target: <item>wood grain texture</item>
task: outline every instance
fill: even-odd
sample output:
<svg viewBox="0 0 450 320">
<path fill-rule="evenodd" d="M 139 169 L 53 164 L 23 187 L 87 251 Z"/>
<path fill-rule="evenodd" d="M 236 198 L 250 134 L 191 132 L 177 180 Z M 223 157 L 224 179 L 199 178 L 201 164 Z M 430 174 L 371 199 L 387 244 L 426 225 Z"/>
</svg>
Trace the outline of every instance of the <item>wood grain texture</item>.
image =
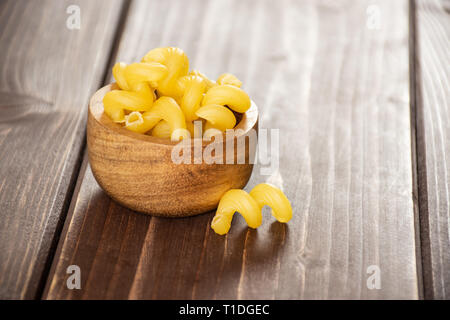
<svg viewBox="0 0 450 320">
<path fill-rule="evenodd" d="M 236 214 L 229 235 L 219 237 L 210 228 L 213 213 L 187 218 L 172 220 L 140 215 L 121 207 L 109 199 L 96 183 L 87 165 L 63 231 L 44 296 L 46 299 L 141 298 L 168 299 L 184 298 L 283 299 L 392 298 L 417 299 L 419 295 L 415 248 L 408 74 L 408 1 L 207 1 L 135 1 L 132 5 L 115 60 L 128 62 L 136 61 L 153 47 L 172 45 L 182 47 L 191 59 L 191 65 L 213 78 L 224 72 L 234 73 L 243 81 L 245 89 L 260 108 L 260 128 L 280 129 L 279 168 L 266 177 L 260 174 L 261 164 L 256 167 L 246 190 L 263 181 L 268 181 L 283 188 L 293 205 L 294 218 L 286 225 L 275 222 L 266 209 L 262 226 L 255 231 L 247 228 L 243 218 Z M 79 265 L 82 273 L 81 290 L 68 290 L 66 268 L 72 264 Z M 381 290 L 367 288 L 367 267 L 377 264 L 381 271 Z M 381 14 L 378 29 L 369 28 L 367 8 L 374 4 Z"/>
<path fill-rule="evenodd" d="M 450 42 L 450 2 L 437 0 L 426 1 L 418 0 L 415 5 L 416 31 L 416 55 L 415 59 L 416 79 L 417 136 L 419 192 L 421 218 L 422 246 L 424 281 L 424 292 L 425 298 L 443 299 L 450 299 L 450 141 Z"/>
<path fill-rule="evenodd" d="M 131 131 L 112 121 L 104 111 L 103 98 L 109 92 L 119 88 L 115 83 L 104 87 L 95 93 L 90 102 L 87 129 L 87 143 L 89 163 L 96 180 L 102 188 L 112 199 L 128 208 L 140 212 L 163 217 L 185 217 L 204 213 L 216 209 L 223 194 L 231 189 L 243 189 L 251 176 L 256 151 L 258 122 L 258 107 L 252 102 L 250 109 L 244 113 L 235 128 L 237 134 L 221 135 L 221 138 L 210 142 L 199 139 L 189 139 L 181 142 L 173 141 Z M 188 163 L 173 163 L 174 155 L 178 155 L 183 151 L 183 159 L 179 160 Z"/>
<path fill-rule="evenodd" d="M 20 1 L 1 1 L 0 8 L 0 222 L 0 299 L 34 298 L 39 295 L 49 268 L 49 254 L 53 254 L 70 198 L 71 192 L 81 160 L 80 153 L 83 149 L 87 101 L 102 80 L 121 9 L 121 1 Z M 66 21 L 69 16 L 65 11 L 71 5 L 78 5 L 81 10 L 81 30 L 66 29 Z"/>
</svg>

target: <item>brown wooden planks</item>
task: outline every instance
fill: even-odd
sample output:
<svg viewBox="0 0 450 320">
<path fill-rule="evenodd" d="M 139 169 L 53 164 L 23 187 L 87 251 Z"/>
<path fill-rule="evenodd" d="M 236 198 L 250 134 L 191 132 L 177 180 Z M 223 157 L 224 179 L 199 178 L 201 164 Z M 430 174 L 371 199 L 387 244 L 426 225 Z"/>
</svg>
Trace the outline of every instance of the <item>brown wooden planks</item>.
<svg viewBox="0 0 450 320">
<path fill-rule="evenodd" d="M 1 1 L 0 8 L 0 220 L 0 299 L 33 298 L 39 296 L 49 268 L 49 255 L 53 254 L 74 184 L 81 160 L 80 153 L 84 144 L 86 109 L 88 98 L 101 82 L 110 52 L 122 6 L 122 1 Z M 81 29 L 71 30 L 65 26 L 69 15 L 66 11 L 70 5 L 78 5 L 81 10 Z"/>
<path fill-rule="evenodd" d="M 269 176 L 261 176 L 257 165 L 247 189 L 262 181 L 269 181 L 282 187 L 293 204 L 295 217 L 286 225 L 276 223 L 265 209 L 263 224 L 257 231 L 248 229 L 242 217 L 235 215 L 230 233 L 225 238 L 217 235 L 209 228 L 213 213 L 190 218 L 171 220 L 136 214 L 112 202 L 97 185 L 87 165 L 63 231 L 44 295 L 47 299 L 139 298 L 198 298 L 268 298 L 294 299 L 307 298 L 419 298 L 419 289 L 415 250 L 408 74 L 408 1 L 374 1 L 210 1 L 206 4 L 202 1 L 133 1 L 116 58 L 127 62 L 138 60 L 152 47 L 172 45 L 182 47 L 191 59 L 191 64 L 213 78 L 226 71 L 234 73 L 243 80 L 245 88 L 260 107 L 262 128 L 280 129 L 280 166 Z M 67 267 L 73 264 L 81 267 L 81 290 L 66 289 Z M 367 269 L 372 265 L 380 266 L 381 274 L 381 290 L 368 290 Z M 373 10 L 379 13 L 380 25 L 373 24 Z"/>
<path fill-rule="evenodd" d="M 450 197 L 449 193 L 450 183 L 450 71 L 450 7 L 448 1 L 432 1 L 417 0 L 415 7 L 416 54 L 415 63 L 417 130 L 418 174 L 419 182 L 418 186 L 420 206 L 424 284 L 424 292 L 425 298 L 443 299 L 450 299 Z"/>
</svg>

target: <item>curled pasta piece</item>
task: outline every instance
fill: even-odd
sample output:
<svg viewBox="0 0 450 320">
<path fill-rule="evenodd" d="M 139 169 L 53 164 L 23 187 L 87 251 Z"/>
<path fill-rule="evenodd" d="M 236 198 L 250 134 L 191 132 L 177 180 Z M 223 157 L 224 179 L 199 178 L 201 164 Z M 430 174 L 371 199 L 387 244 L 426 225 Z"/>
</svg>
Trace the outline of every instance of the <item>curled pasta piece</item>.
<svg viewBox="0 0 450 320">
<path fill-rule="evenodd" d="M 224 194 L 219 203 L 215 216 L 212 221 L 212 229 L 217 233 L 221 235 L 228 233 L 234 213 L 237 211 L 244 217 L 249 227 L 256 228 L 260 226 L 262 222 L 262 216 L 260 207 L 254 199 L 247 193 L 243 190 L 237 189 L 231 189 Z"/>
<path fill-rule="evenodd" d="M 172 140 L 178 140 L 181 138 L 185 138 L 190 136 L 189 132 L 186 129 L 186 121 L 183 112 L 180 107 L 174 99 L 169 97 L 164 96 L 155 101 L 153 106 L 150 111 L 144 113 L 143 117 L 152 118 L 158 118 L 166 121 L 169 125 L 171 129 Z"/>
<path fill-rule="evenodd" d="M 153 95 L 148 85 L 144 84 L 140 84 L 137 88 L 138 92 L 125 91 L 121 90 L 113 90 L 105 94 L 103 100 L 104 110 L 107 115 L 115 122 L 123 122 L 125 119 L 125 114 L 124 110 L 135 111 L 146 111 L 150 110 L 153 104 Z"/>
<path fill-rule="evenodd" d="M 153 104 L 153 98 L 150 94 L 150 91 L 146 94 L 142 92 L 137 92 L 118 90 L 113 90 L 105 94 L 103 101 L 105 110 L 110 106 L 114 106 L 131 111 L 147 111 L 151 109 Z"/>
<path fill-rule="evenodd" d="M 196 115 L 199 117 L 205 119 L 209 123 L 215 128 L 221 131 L 225 131 L 225 130 L 234 128 L 236 124 L 236 119 L 232 111 L 226 107 L 219 105 L 206 105 L 197 110 Z"/>
<path fill-rule="evenodd" d="M 212 88 L 208 90 L 204 97 L 202 105 L 208 105 L 212 104 L 221 105 L 227 105 L 231 109 L 237 112 L 241 113 L 245 113 L 251 106 L 251 102 L 249 96 L 241 89 L 235 86 L 226 84 L 227 85 L 219 85 Z"/>
<path fill-rule="evenodd" d="M 113 103 L 105 102 L 105 99 L 104 101 L 104 110 L 106 114 L 110 117 L 112 121 L 117 123 L 121 123 L 125 122 L 125 114 L 124 109 L 118 106 Z"/>
<path fill-rule="evenodd" d="M 266 205 L 271 206 L 273 216 L 280 222 L 287 223 L 292 217 L 292 208 L 290 202 L 281 190 L 267 183 L 256 185 L 249 194 L 243 190 L 235 189 L 229 190 L 220 200 L 215 216 L 212 221 L 211 228 L 217 233 L 221 235 L 228 233 L 234 213 L 239 212 L 245 219 L 249 227 L 256 228 L 260 226 L 262 222 L 262 208 Z"/>
<path fill-rule="evenodd" d="M 225 85 L 227 84 L 235 86 L 239 88 L 242 86 L 242 82 L 235 76 L 233 74 L 227 73 L 223 73 L 225 74 L 220 75 L 218 79 L 217 78 L 217 83 L 220 85 Z"/>
<path fill-rule="evenodd" d="M 130 89 L 125 75 L 125 69 L 127 68 L 127 64 L 120 62 L 115 64 L 112 70 L 113 76 L 115 78 L 116 82 L 120 89 L 124 90 L 128 90 Z"/>
<path fill-rule="evenodd" d="M 129 130 L 136 132 L 142 133 L 145 132 L 142 128 L 144 124 L 144 120 L 141 113 L 136 111 L 134 111 L 127 115 L 125 117 L 125 127 Z"/>
<path fill-rule="evenodd" d="M 130 84 L 127 78 L 127 74 L 126 70 L 130 67 L 123 63 L 116 63 L 113 69 L 113 75 L 116 80 L 117 84 L 121 90 L 114 90 L 106 94 L 103 100 L 105 113 L 115 122 L 121 123 L 126 122 L 124 109 L 131 111 L 145 111 L 150 109 L 156 97 L 154 92 L 147 83 L 135 82 L 133 84 L 133 88 L 134 92 L 130 90 Z M 126 128 L 131 128 L 135 126 L 130 126 Z"/>
<path fill-rule="evenodd" d="M 205 82 L 206 86 L 206 90 L 208 90 L 213 87 L 217 85 L 217 84 L 215 81 L 211 80 L 205 75 L 201 72 L 197 70 L 192 70 L 189 74 L 189 75 L 193 75 L 201 77 Z"/>
<path fill-rule="evenodd" d="M 159 122 L 158 123 L 153 129 L 152 132 L 152 136 L 168 139 L 171 138 L 171 128 L 169 124 L 165 121 L 163 120 Z"/>
<path fill-rule="evenodd" d="M 156 100 L 156 96 L 153 89 L 147 84 L 149 83 L 142 82 L 140 83 L 135 83 L 133 86 L 133 90 L 141 95 L 141 97 L 147 100 L 152 102 L 153 105 L 153 101 Z"/>
<path fill-rule="evenodd" d="M 158 116 L 151 114 L 145 113 L 143 114 L 137 111 L 133 111 L 128 115 L 125 116 L 125 128 L 134 132 L 141 133 L 145 133 L 151 130 L 160 120 Z"/>
<path fill-rule="evenodd" d="M 292 219 L 292 207 L 289 201 L 282 191 L 278 188 L 266 183 L 262 183 L 254 187 L 250 192 L 250 196 L 256 200 L 261 209 L 266 205 L 272 207 L 272 215 L 280 222 L 285 223 Z"/>
<path fill-rule="evenodd" d="M 203 98 L 203 95 L 206 90 L 206 85 L 203 79 L 198 76 L 193 75 L 180 78 L 180 85 L 183 89 L 183 95 L 180 102 L 180 106 L 184 113 L 187 121 L 192 121 L 197 119 L 196 112 L 200 105 Z"/>
<path fill-rule="evenodd" d="M 142 60 L 142 62 L 157 62 L 166 66 L 168 71 L 167 76 L 158 82 L 158 91 L 165 96 L 180 97 L 183 93 L 180 89 L 178 81 L 179 78 L 188 74 L 189 66 L 189 62 L 187 56 L 181 49 L 173 47 L 168 47 L 166 48 L 156 48 L 147 53 Z"/>
<path fill-rule="evenodd" d="M 135 85 L 143 82 L 147 82 L 155 84 L 159 81 L 167 76 L 168 72 L 167 67 L 159 63 L 155 62 L 150 62 L 148 63 L 134 63 L 126 66 L 124 73 L 127 82 L 130 88 L 134 88 Z"/>
</svg>

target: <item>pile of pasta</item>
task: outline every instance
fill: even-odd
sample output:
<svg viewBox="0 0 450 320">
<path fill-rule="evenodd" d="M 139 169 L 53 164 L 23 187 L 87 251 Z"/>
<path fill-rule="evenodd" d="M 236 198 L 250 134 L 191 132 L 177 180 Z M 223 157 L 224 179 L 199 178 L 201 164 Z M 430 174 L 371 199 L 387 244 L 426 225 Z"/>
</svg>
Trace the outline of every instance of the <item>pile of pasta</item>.
<svg viewBox="0 0 450 320">
<path fill-rule="evenodd" d="M 140 63 L 127 64 L 120 62 L 113 66 L 113 75 L 120 90 L 112 90 L 105 95 L 103 101 L 105 113 L 115 122 L 123 125 L 126 129 L 139 133 L 175 140 L 185 139 L 197 135 L 195 130 L 194 121 L 202 121 L 203 130 L 209 137 L 235 127 L 236 123 L 235 113 L 244 113 L 251 107 L 251 101 L 249 97 L 241 88 L 242 82 L 233 75 L 228 73 L 222 74 L 215 82 L 209 79 L 199 71 L 193 70 L 189 72 L 189 61 L 186 55 L 181 49 L 173 47 L 153 49 L 145 55 Z"/>
<path fill-rule="evenodd" d="M 119 89 L 108 92 L 103 98 L 104 112 L 115 122 L 121 124 L 127 129 L 135 132 L 178 141 L 200 135 L 194 122 L 201 121 L 205 138 L 210 138 L 215 135 L 235 127 L 237 121 L 235 114 L 245 113 L 251 106 L 251 99 L 241 88 L 242 82 L 233 75 L 228 73 L 223 74 L 214 82 L 197 70 L 189 71 L 189 62 L 185 53 L 179 47 L 155 48 L 147 53 L 140 63 L 127 64 L 120 62 L 115 64 L 112 71 Z M 267 183 L 257 185 L 250 193 L 237 189 L 228 190 L 221 199 L 211 226 L 215 232 L 221 235 L 228 233 L 234 213 L 239 212 L 245 219 L 249 227 L 256 228 L 262 224 L 262 208 L 267 205 L 271 207 L 273 216 L 280 222 L 287 223 L 292 217 L 292 206 L 281 190 Z"/>
</svg>

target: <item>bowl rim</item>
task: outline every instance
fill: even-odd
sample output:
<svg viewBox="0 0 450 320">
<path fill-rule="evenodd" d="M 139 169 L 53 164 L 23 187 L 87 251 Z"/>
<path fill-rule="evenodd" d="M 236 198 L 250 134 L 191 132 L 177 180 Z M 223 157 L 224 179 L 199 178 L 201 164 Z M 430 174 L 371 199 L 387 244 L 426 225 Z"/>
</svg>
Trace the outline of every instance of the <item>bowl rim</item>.
<svg viewBox="0 0 450 320">
<path fill-rule="evenodd" d="M 107 92 L 119 89 L 116 83 L 111 83 L 96 91 L 91 98 L 88 108 L 89 114 L 95 122 L 108 130 L 128 137 L 132 139 L 156 144 L 172 146 L 177 145 L 181 141 L 172 141 L 168 139 L 156 137 L 145 134 L 135 132 L 126 129 L 113 121 L 104 113 L 103 98 Z M 225 132 L 222 134 L 223 138 L 222 142 L 235 138 L 235 139 L 247 135 L 249 131 L 255 127 L 258 121 L 258 108 L 252 99 L 251 101 L 251 107 L 243 114 L 241 119 L 233 129 L 242 129 L 241 134 L 227 136 Z M 215 139 L 207 140 L 200 138 L 192 138 L 184 141 L 192 141 L 201 140 L 203 146 L 213 143 Z"/>
</svg>

